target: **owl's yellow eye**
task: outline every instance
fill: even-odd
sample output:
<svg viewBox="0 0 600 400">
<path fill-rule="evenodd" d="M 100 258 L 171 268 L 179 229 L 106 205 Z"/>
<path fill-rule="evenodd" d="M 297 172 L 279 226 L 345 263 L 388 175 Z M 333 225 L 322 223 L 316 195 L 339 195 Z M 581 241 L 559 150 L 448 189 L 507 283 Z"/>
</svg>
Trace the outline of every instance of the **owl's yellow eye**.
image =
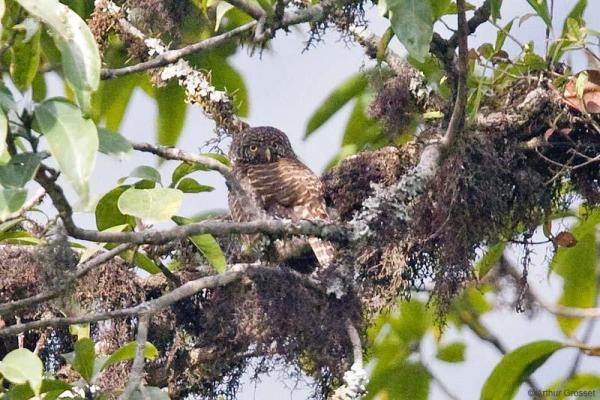
<svg viewBox="0 0 600 400">
<path fill-rule="evenodd" d="M 258 148 L 256 145 L 250 145 L 249 147 L 250 151 L 255 152 L 259 149 Z"/>
</svg>

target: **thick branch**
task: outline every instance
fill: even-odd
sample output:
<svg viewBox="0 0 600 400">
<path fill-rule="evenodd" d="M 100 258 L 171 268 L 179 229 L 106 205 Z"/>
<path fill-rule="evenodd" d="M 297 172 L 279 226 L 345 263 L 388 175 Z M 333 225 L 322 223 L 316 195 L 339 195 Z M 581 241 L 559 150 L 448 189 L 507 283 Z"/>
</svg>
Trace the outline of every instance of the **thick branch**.
<svg viewBox="0 0 600 400">
<path fill-rule="evenodd" d="M 48 193 L 64 224 L 66 230 L 69 235 L 77 239 L 96 242 L 140 244 L 162 244 L 175 240 L 198 234 L 210 234 L 220 236 L 232 234 L 245 234 L 260 233 L 277 236 L 298 235 L 314 236 L 333 241 L 340 241 L 345 239 L 346 235 L 345 229 L 336 224 L 319 221 L 303 220 L 295 223 L 289 220 L 263 219 L 247 222 L 237 222 L 209 220 L 191 224 L 163 229 L 152 229 L 136 232 L 102 232 L 82 228 L 76 225 L 73 219 L 73 211 L 61 187 L 56 183 L 57 175 L 49 168 L 42 165 L 36 176 L 36 180 Z M 182 159 L 205 164 L 209 167 L 219 171 L 229 178 L 227 182 L 241 189 L 231 173 L 228 167 L 208 157 L 188 154 L 180 150 L 153 146 L 146 144 L 133 144 L 138 150 L 152 152 L 171 159 Z M 254 204 L 249 200 L 248 205 Z"/>
<path fill-rule="evenodd" d="M 491 4 L 492 0 L 485 0 L 483 4 L 479 8 L 475 10 L 473 17 L 470 18 L 466 24 L 467 31 L 467 35 L 473 34 L 479 26 L 487 22 L 491 15 Z M 454 49 L 458 46 L 460 46 L 461 35 L 460 28 L 448 39 L 448 46 Z"/>
<path fill-rule="evenodd" d="M 434 33 L 432 39 L 430 47 L 430 52 L 436 56 L 442 63 L 446 71 L 449 75 L 448 77 L 451 83 L 455 82 L 454 76 L 456 72 L 454 68 L 454 62 L 455 50 L 460 44 L 461 29 L 456 30 L 449 39 L 442 38 L 438 33 Z M 486 0 L 475 12 L 473 17 L 465 24 L 467 29 L 467 35 L 473 34 L 480 25 L 488 21 L 491 13 L 491 0 Z"/>
<path fill-rule="evenodd" d="M 77 239 L 96 242 L 140 244 L 163 244 L 173 240 L 179 239 L 198 234 L 210 234 L 220 236 L 236 233 L 243 234 L 261 233 L 278 236 L 295 235 L 307 235 L 335 241 L 342 240 L 345 236 L 345 230 L 338 225 L 319 221 L 311 221 L 305 220 L 298 222 L 274 219 L 245 222 L 216 221 L 211 220 L 163 229 L 152 229 L 136 232 L 102 232 L 81 228 L 75 224 L 72 215 L 72 209 L 62 190 L 53 179 L 47 177 L 41 169 L 36 179 L 48 192 L 63 221 L 68 234 Z"/>
</svg>

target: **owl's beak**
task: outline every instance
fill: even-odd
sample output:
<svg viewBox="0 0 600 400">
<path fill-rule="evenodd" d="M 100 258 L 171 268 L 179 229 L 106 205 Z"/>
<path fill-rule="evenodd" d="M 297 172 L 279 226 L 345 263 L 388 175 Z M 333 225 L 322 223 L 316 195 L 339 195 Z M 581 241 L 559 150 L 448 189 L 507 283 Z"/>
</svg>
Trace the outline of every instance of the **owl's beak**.
<svg viewBox="0 0 600 400">
<path fill-rule="evenodd" d="M 271 160 L 271 152 L 269 148 L 266 148 L 265 151 L 265 157 L 268 162 L 272 161 Z"/>
</svg>

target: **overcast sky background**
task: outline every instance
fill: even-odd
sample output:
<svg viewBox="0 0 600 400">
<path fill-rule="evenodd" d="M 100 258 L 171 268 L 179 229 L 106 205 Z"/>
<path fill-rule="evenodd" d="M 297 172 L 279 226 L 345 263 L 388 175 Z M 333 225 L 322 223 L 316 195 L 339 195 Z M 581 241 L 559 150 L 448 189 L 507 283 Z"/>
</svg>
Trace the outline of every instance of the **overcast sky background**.
<svg viewBox="0 0 600 400">
<path fill-rule="evenodd" d="M 370 63 L 359 46 L 341 40 L 338 33 L 326 33 L 323 42 L 303 53 L 307 37 L 305 25 L 302 30 L 294 29 L 288 34 L 279 32 L 271 51 L 251 57 L 244 49 L 234 56 L 232 62 L 244 76 L 250 99 L 250 115 L 247 120 L 252 125 L 270 125 L 280 128 L 288 134 L 297 153 L 318 174 L 339 149 L 344 126 L 350 111 L 348 106 L 305 142 L 302 138 L 308 118 L 329 93 L 347 77 Z M 423 353 L 425 362 L 460 399 L 478 399 L 481 387 L 500 358 L 495 349 L 476 338 L 467 330 L 459 332 L 449 327 L 443 341 L 464 340 L 468 342 L 465 363 L 447 364 L 435 359 L 436 348 L 432 338 L 427 339 Z M 508 309 L 487 314 L 483 320 L 510 350 L 533 340 L 546 339 L 564 340 L 553 317 L 545 314 L 532 319 Z M 133 141 L 154 141 L 156 106 L 141 90 L 136 90 L 120 132 Z M 124 162 L 118 162 L 100 154 L 92 182 L 92 192 L 102 194 L 114 187 L 118 178 L 126 175 L 136 166 L 143 164 L 156 166 L 154 157 L 139 154 Z M 295 383 L 273 376 L 264 378 L 260 384 L 247 383 L 239 396 L 241 400 L 255 399 L 264 400 L 305 399 L 309 390 L 302 384 L 294 390 Z M 223 180 L 215 173 L 200 172 L 195 175 L 200 183 L 212 185 L 218 189 L 213 192 L 186 196 L 180 215 L 193 215 L 202 211 L 226 208 L 226 191 Z M 187 116 L 186 125 L 178 146 L 188 151 L 193 151 L 212 136 L 213 125 L 202 113 L 198 107 L 190 107 Z M 546 247 L 539 247 L 529 272 L 529 281 L 533 288 L 545 298 L 554 299 L 559 293 L 561 283 L 559 277 L 548 281 L 546 257 L 550 252 Z M 565 374 L 576 352 L 570 350 L 561 350 L 533 375 L 542 388 Z M 530 18 L 519 28 L 515 22 L 512 33 L 523 42 L 533 40 L 539 53 L 543 51 L 545 28 L 540 18 Z M 504 26 L 510 19 L 532 12 L 525 0 L 506 0 L 502 10 Z M 469 45 L 476 48 L 482 43 L 495 41 L 496 28 L 486 23 L 470 39 Z M 571 0 L 556 0 L 554 24 L 560 33 L 563 19 L 577 1 Z M 585 16 L 590 27 L 600 31 L 600 1 L 590 0 Z M 371 30 L 381 35 L 388 24 L 371 8 L 368 13 Z M 582 364 L 582 371 L 600 371 L 600 362 L 586 357 Z M 90 215 L 80 214 L 77 219 L 81 225 L 94 227 L 94 220 Z M 166 181 L 176 163 L 168 162 L 159 167 Z M 55 80 L 50 82 L 50 94 L 62 96 L 62 86 Z M 445 395 L 433 383 L 430 399 L 446 399 Z M 586 62 L 583 57 L 573 57 L 574 71 L 585 68 Z M 515 55 L 520 49 L 507 38 L 508 49 Z M 600 344 L 600 329 L 592 337 L 593 343 Z M 404 55 L 401 45 L 395 40 L 391 46 Z M 528 399 L 525 388 L 519 392 L 517 399 Z M 438 26 L 440 34 L 447 35 L 448 31 Z M 454 18 L 447 18 L 448 25 L 455 25 Z M 482 1 L 472 1 L 477 6 Z"/>
</svg>

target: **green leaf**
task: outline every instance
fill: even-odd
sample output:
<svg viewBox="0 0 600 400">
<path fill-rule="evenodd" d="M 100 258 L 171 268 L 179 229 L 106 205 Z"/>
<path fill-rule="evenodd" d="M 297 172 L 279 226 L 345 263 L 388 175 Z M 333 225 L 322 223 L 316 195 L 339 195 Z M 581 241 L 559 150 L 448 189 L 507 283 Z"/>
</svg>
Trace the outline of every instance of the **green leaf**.
<svg viewBox="0 0 600 400">
<path fill-rule="evenodd" d="M 44 379 L 41 388 L 40 393 L 44 393 L 44 400 L 52 400 L 57 398 L 64 392 L 72 389 L 72 386 L 67 383 L 60 380 L 54 379 Z"/>
<path fill-rule="evenodd" d="M 32 83 L 32 97 L 35 102 L 42 102 L 47 96 L 47 86 L 44 72 L 38 71 Z"/>
<path fill-rule="evenodd" d="M 185 176 L 197 171 L 208 171 L 209 169 L 206 165 L 199 163 L 195 163 L 183 162 L 176 167 L 172 174 L 172 180 L 171 187 L 173 187 Z M 230 164 L 229 160 L 224 155 L 213 153 L 205 153 L 201 155 L 203 155 L 214 159 L 220 162 L 225 165 L 229 166 Z"/>
<path fill-rule="evenodd" d="M 50 27 L 54 41 L 61 54 L 63 72 L 67 81 L 76 92 L 79 103 L 85 114 L 91 110 L 91 93 L 98 88 L 100 79 L 100 57 L 97 45 L 87 24 L 74 12 L 57 0 L 46 0 L 42 3 L 38 0 L 17 0 L 30 14 L 38 18 Z"/>
<path fill-rule="evenodd" d="M 20 210 L 26 200 L 27 192 L 25 189 L 0 189 L 0 220 L 5 218 L 12 213 Z"/>
<path fill-rule="evenodd" d="M 429 48 L 433 33 L 433 28 L 434 16 L 430 1 L 416 0 L 386 0 L 390 20 L 395 33 L 399 40 L 405 47 L 410 55 L 420 62 L 423 62 L 429 53 Z"/>
<path fill-rule="evenodd" d="M 99 148 L 100 152 L 118 159 L 123 160 L 129 158 L 133 153 L 133 149 L 130 143 L 123 136 L 116 132 L 111 131 L 105 128 L 98 128 Z"/>
<path fill-rule="evenodd" d="M 28 349 L 18 349 L 12 351 L 6 355 L 0 363 L 0 374 L 7 380 L 15 384 L 24 384 L 29 383 L 30 387 L 35 393 L 39 393 L 42 384 L 43 376 L 43 364 L 40 358 Z"/>
<path fill-rule="evenodd" d="M 491 0 L 490 3 L 490 8 L 491 18 L 494 22 L 498 22 L 496 21 L 501 18 L 500 9 L 501 11 L 502 0 Z"/>
<path fill-rule="evenodd" d="M 495 42 L 494 49 L 496 52 L 500 50 L 501 50 L 504 45 L 506 38 L 510 32 L 512 28 L 514 22 L 514 18 L 506 25 L 500 30 L 498 31 L 496 40 Z"/>
<path fill-rule="evenodd" d="M 37 245 L 41 243 L 41 240 L 32 235 L 30 232 L 24 231 L 11 231 L 9 232 L 0 233 L 0 240 L 3 244 L 24 245 Z"/>
<path fill-rule="evenodd" d="M 104 119 L 107 128 L 113 131 L 119 130 L 130 100 L 135 88 L 139 82 L 140 78 L 134 75 L 127 75 L 118 78 L 102 81 L 99 89 L 100 97 L 100 117 Z"/>
<path fill-rule="evenodd" d="M 85 323 L 83 324 L 77 324 L 69 325 L 69 333 L 74 336 L 77 336 L 78 339 L 89 338 L 90 338 L 90 325 L 89 323 Z M 82 256 L 80 259 L 80 263 L 81 262 L 85 260 L 81 260 Z"/>
<path fill-rule="evenodd" d="M 160 268 L 156 264 L 156 263 L 143 253 L 136 251 L 133 257 L 132 262 L 138 267 L 151 274 L 155 274 L 161 272 Z"/>
<path fill-rule="evenodd" d="M 7 144 L 6 140 L 8 131 L 8 120 L 6 115 L 4 111 L 0 107 L 0 166 L 4 165 L 8 162 L 10 158 L 10 154 L 8 153 Z"/>
<path fill-rule="evenodd" d="M 585 87 L 588 81 L 588 75 L 587 71 L 583 71 L 579 73 L 579 74 L 576 81 L 576 93 L 578 98 L 582 98 L 584 93 Z"/>
<path fill-rule="evenodd" d="M 585 216 L 585 209 L 581 208 L 582 220 L 569 230 L 577 240 L 577 244 L 573 247 L 560 247 L 554 256 L 550 268 L 563 278 L 563 292 L 559 300 L 559 304 L 574 307 L 593 307 L 597 293 L 596 274 L 596 262 L 598 254 L 595 242 L 595 230 L 600 221 L 600 211 L 596 210 Z M 581 321 L 580 319 L 563 317 L 557 317 L 557 321 L 561 329 L 566 335 L 570 335 L 577 327 Z"/>
<path fill-rule="evenodd" d="M 400 362 L 388 366 L 383 370 L 374 370 L 368 384 L 366 400 L 374 399 L 407 400 L 426 400 L 429 398 L 430 382 L 430 375 L 422 364 L 409 362 Z"/>
<path fill-rule="evenodd" d="M 232 5 L 224 1 L 219 1 L 216 7 L 216 16 L 215 27 L 214 31 L 217 32 L 219 29 L 222 19 L 228 11 L 235 7 Z"/>
<path fill-rule="evenodd" d="M 561 34 L 561 38 L 565 38 L 567 35 L 567 29 L 568 31 L 567 23 L 569 19 L 576 20 L 582 20 L 584 11 L 587 7 L 587 0 L 579 0 L 567 16 L 563 25 L 563 29 Z"/>
<path fill-rule="evenodd" d="M 183 194 L 180 190 L 169 188 L 145 189 L 140 189 L 130 188 L 121 195 L 118 200 L 118 208 L 124 214 L 131 215 L 150 223 L 166 221 L 172 217 L 179 209 L 181 205 Z"/>
<path fill-rule="evenodd" d="M 353 98 L 363 92 L 367 86 L 368 82 L 367 76 L 363 73 L 359 73 L 350 77 L 337 87 L 324 101 L 312 115 L 309 119 L 306 129 L 304 137 L 305 138 L 309 136 L 326 122 L 347 103 Z"/>
<path fill-rule="evenodd" d="M 556 391 L 556 396 L 553 396 L 553 400 L 563 400 L 567 398 L 573 399 L 572 394 L 573 395 L 578 391 L 587 391 L 600 389 L 600 376 L 587 373 L 581 373 L 576 375 L 567 381 L 560 379 L 548 387 L 547 390 L 552 391 Z M 593 399 L 597 399 L 597 397 L 593 397 Z"/>
<path fill-rule="evenodd" d="M 552 29 L 552 22 L 547 2 L 546 0 L 526 0 L 529 4 L 542 19 L 548 28 Z"/>
<path fill-rule="evenodd" d="M 465 343 L 459 342 L 454 342 L 439 348 L 436 355 L 437 358 L 443 361 L 451 363 L 463 362 L 465 359 L 465 350 L 466 346 Z"/>
<path fill-rule="evenodd" d="M 51 154 L 56 158 L 62 172 L 82 198 L 87 201 L 89 193 L 89 179 L 94 168 L 99 145 L 97 130 L 95 124 L 90 120 L 84 118 L 77 107 L 63 99 L 48 99 L 36 107 L 34 113 L 35 120 L 46 140 Z"/>
<path fill-rule="evenodd" d="M 161 184 L 161 176 L 159 171 L 152 167 L 148 166 L 139 166 L 132 170 L 127 177 L 120 178 L 117 183 L 122 183 L 128 178 L 138 178 L 149 181 Z"/>
<path fill-rule="evenodd" d="M 0 107 L 5 113 L 9 113 L 11 111 L 17 111 L 17 105 L 11 92 L 1 80 L 0 82 Z"/>
<path fill-rule="evenodd" d="M 16 219 L 4 222 L 0 224 L 0 234 L 8 231 L 13 228 L 25 219 L 22 218 L 18 218 Z"/>
<path fill-rule="evenodd" d="M 506 242 L 500 242 L 488 248 L 482 258 L 474 265 L 474 269 L 476 272 L 480 280 L 497 264 L 504 252 L 506 246 Z"/>
<path fill-rule="evenodd" d="M 190 178 L 184 178 L 178 183 L 176 188 L 180 190 L 185 193 L 190 193 L 211 192 L 214 190 L 214 187 L 200 184 L 194 179 Z"/>
<path fill-rule="evenodd" d="M 360 149 L 369 144 L 373 144 L 382 137 L 379 124 L 375 121 L 367 117 L 365 110 L 369 102 L 369 96 L 362 94 L 357 97 L 356 102 L 352 110 L 346 126 L 342 140 L 342 146 L 355 145 Z"/>
<path fill-rule="evenodd" d="M 434 20 L 437 20 L 443 16 L 446 15 L 449 9 L 452 2 L 452 0 L 430 0 L 431 5 L 432 9 L 433 15 Z"/>
<path fill-rule="evenodd" d="M 109 367 L 120 362 L 134 360 L 137 349 L 137 344 L 134 340 L 122 346 L 108 357 L 102 366 L 100 370 L 104 370 Z M 157 349 L 151 342 L 146 342 L 144 349 L 144 357 L 149 360 L 154 360 L 159 354 Z"/>
<path fill-rule="evenodd" d="M 125 224 L 135 228 L 135 220 L 133 217 L 122 214 L 118 207 L 118 199 L 124 192 L 130 188 L 129 184 L 123 186 L 119 186 L 106 193 L 98 202 L 96 206 L 95 212 L 96 226 L 99 231 L 103 231 L 115 226 L 116 226 Z"/>
<path fill-rule="evenodd" d="M 36 173 L 41 161 L 41 157 L 39 154 L 29 153 L 21 153 L 12 157 L 6 165 L 0 166 L 0 186 L 7 188 L 23 188 L 33 177 Z"/>
<path fill-rule="evenodd" d="M 16 86 L 23 92 L 30 87 L 37 73 L 39 67 L 41 51 L 40 45 L 41 29 L 38 28 L 31 38 L 27 38 L 27 32 L 21 32 L 17 33 L 15 41 L 11 49 L 11 58 L 10 71 L 11 77 Z"/>
<path fill-rule="evenodd" d="M 190 239 L 194 245 L 214 268 L 219 273 L 224 272 L 226 267 L 226 259 L 220 246 L 211 234 L 200 234 L 198 235 L 190 236 Z M 187 218 L 175 216 L 171 219 L 179 225 L 184 225 L 194 222 Z"/>
<path fill-rule="evenodd" d="M 564 344 L 554 341 L 547 340 L 532 342 L 520 347 L 504 356 L 494 369 L 486 381 L 481 392 L 480 400 L 503 400 L 512 399 L 522 382 L 538 368 L 555 352 L 565 347 Z"/>
<path fill-rule="evenodd" d="M 158 106 L 157 123 L 157 135 L 158 143 L 162 145 L 171 146 L 176 144 L 182 132 L 185 122 L 185 118 L 187 110 L 187 104 L 185 101 L 185 90 L 173 80 L 167 86 L 160 88 L 156 88 L 155 93 L 155 97 Z"/>
<path fill-rule="evenodd" d="M 86 382 L 90 383 L 94 377 L 94 365 L 96 357 L 94 342 L 89 338 L 84 338 L 77 341 L 74 346 L 74 352 L 65 354 L 63 356 L 76 372 L 77 371 Z"/>
</svg>

